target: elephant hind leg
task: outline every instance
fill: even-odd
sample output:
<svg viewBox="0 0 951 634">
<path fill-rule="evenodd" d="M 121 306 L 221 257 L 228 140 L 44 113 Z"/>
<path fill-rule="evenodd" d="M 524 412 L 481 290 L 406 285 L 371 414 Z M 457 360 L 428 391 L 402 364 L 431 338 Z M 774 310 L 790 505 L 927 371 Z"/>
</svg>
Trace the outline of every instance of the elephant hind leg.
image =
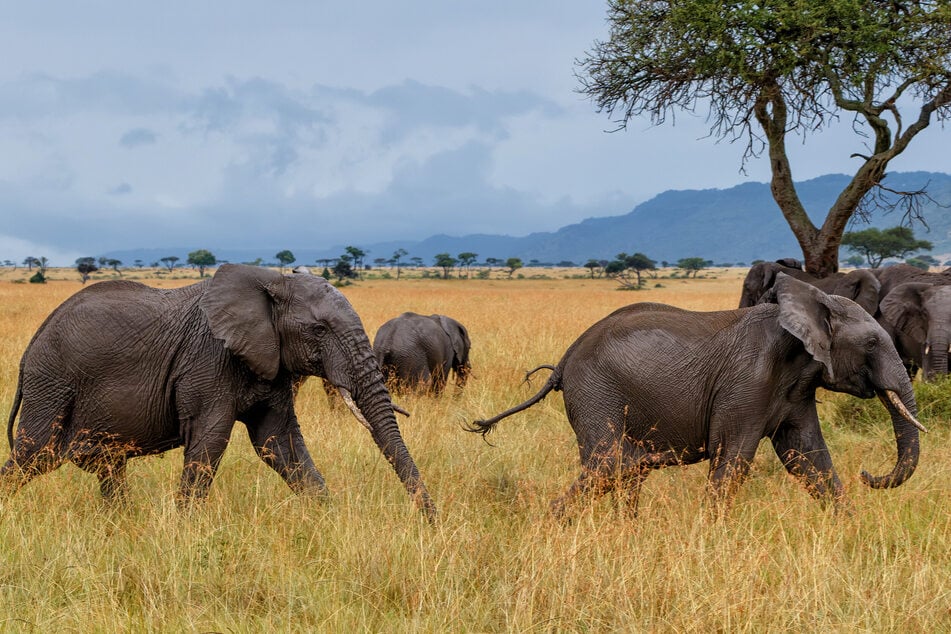
<svg viewBox="0 0 951 634">
<path fill-rule="evenodd" d="M 101 456 L 88 456 L 79 457 L 75 456 L 71 459 L 78 467 L 97 476 L 102 497 L 108 502 L 123 502 L 127 497 L 128 486 L 126 476 L 127 459 L 124 454 L 107 457 Z"/>
<path fill-rule="evenodd" d="M 583 497 L 596 499 L 608 492 L 614 492 L 620 510 L 632 517 L 636 517 L 640 488 L 652 468 L 680 463 L 671 452 L 648 452 L 637 450 L 626 438 L 614 443 L 609 450 L 593 453 L 585 460 L 581 474 L 564 495 L 552 502 L 551 512 L 558 517 L 562 517 Z"/>
<path fill-rule="evenodd" d="M 36 416 L 25 408 L 21 411 L 20 420 L 10 457 L 0 470 L 0 479 L 11 494 L 15 492 L 35 478 L 50 472 L 59 467 L 64 462 L 63 440 L 64 430 L 69 426 L 69 414 L 62 414 L 53 418 L 53 424 L 33 424 Z M 27 430 L 39 430 L 33 434 Z"/>
</svg>

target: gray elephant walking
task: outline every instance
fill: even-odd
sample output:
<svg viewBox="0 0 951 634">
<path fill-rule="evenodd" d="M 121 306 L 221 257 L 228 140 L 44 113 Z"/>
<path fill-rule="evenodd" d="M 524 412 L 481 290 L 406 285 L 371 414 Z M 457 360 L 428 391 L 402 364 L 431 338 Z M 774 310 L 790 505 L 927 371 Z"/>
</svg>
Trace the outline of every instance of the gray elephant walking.
<svg viewBox="0 0 951 634">
<path fill-rule="evenodd" d="M 726 502 L 747 474 L 761 439 L 768 437 L 787 471 L 803 482 L 813 497 L 841 503 L 846 495 L 821 432 L 814 396 L 818 386 L 864 398 L 879 396 L 889 410 L 897 443 L 897 460 L 890 473 L 878 477 L 862 472 L 862 481 L 874 488 L 897 487 L 915 472 L 919 454 L 919 424 L 912 386 L 890 338 L 869 314 L 850 300 L 830 295 L 786 275 L 777 276 L 771 302 L 744 309 L 701 313 L 648 302 L 623 307 L 590 327 L 568 349 L 542 389 L 529 400 L 487 420 L 475 421 L 469 429 L 486 435 L 502 419 L 533 406 L 553 390 L 562 390 L 567 414 L 578 441 L 583 472 L 565 494 L 552 505 L 559 515 L 581 495 L 616 490 L 635 511 L 639 488 L 651 469 L 710 460 L 709 481 L 715 500 Z"/>
<path fill-rule="evenodd" d="M 471 372 L 469 357 L 471 343 L 467 329 L 458 321 L 444 315 L 436 314 L 425 316 L 408 311 L 382 324 L 374 339 L 373 346 L 374 352 L 388 383 L 393 389 L 420 388 L 438 395 L 443 390 L 451 370 L 459 387 L 464 387 Z"/>
<path fill-rule="evenodd" d="M 912 378 L 920 367 L 926 381 L 933 380 L 936 376 L 948 374 L 951 354 L 951 285 L 951 278 L 943 276 L 938 282 L 910 282 L 896 285 L 882 301 L 880 307 L 880 323 L 893 337 L 897 349 Z"/>
<path fill-rule="evenodd" d="M 846 297 L 856 302 L 871 315 L 877 315 L 881 284 L 876 276 L 870 270 L 860 269 L 845 273 L 836 273 L 824 278 L 816 278 L 798 268 L 785 266 L 791 259 L 786 259 L 775 262 L 761 262 L 752 266 L 745 277 L 739 304 L 740 309 L 758 304 L 773 285 L 781 272 L 818 288 L 828 294 Z"/>
<path fill-rule="evenodd" d="M 127 459 L 184 446 L 184 463 L 179 491 L 182 500 L 206 497 L 236 420 L 243 421 L 258 456 L 297 492 L 324 494 L 327 488 L 304 443 L 294 410 L 292 385 L 295 375 L 323 376 L 354 404 L 353 408 L 423 513 L 432 519 L 436 511 L 395 421 L 392 402 L 360 319 L 346 298 L 323 278 L 307 275 L 283 275 L 258 267 L 225 264 L 209 280 L 179 289 L 161 290 L 130 281 L 106 281 L 81 290 L 58 307 L 39 328 L 21 359 L 18 385 L 8 425 L 11 455 L 0 472 L 5 485 L 14 490 L 68 460 L 99 477 L 101 493 L 108 499 L 124 495 Z M 15 438 L 12 430 L 19 409 L 20 416 Z"/>
</svg>

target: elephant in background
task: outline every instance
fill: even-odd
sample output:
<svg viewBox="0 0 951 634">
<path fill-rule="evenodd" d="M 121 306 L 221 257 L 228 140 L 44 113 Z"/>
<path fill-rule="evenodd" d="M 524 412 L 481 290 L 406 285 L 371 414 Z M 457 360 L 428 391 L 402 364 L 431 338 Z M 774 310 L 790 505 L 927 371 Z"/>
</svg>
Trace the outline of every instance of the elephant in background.
<svg viewBox="0 0 951 634">
<path fill-rule="evenodd" d="M 909 375 L 913 376 L 919 367 L 923 370 L 924 380 L 931 380 L 938 375 L 947 375 L 951 350 L 951 285 L 917 282 L 909 282 L 895 286 L 882 301 L 880 322 L 892 335 L 897 349 L 909 371 Z M 951 284 L 951 278 L 946 283 Z"/>
<path fill-rule="evenodd" d="M 870 269 L 880 282 L 879 305 L 896 286 L 910 282 L 916 282 L 934 284 L 946 284 L 951 283 L 951 267 L 937 273 L 928 271 L 903 263 L 899 263 L 892 266 Z"/>
<path fill-rule="evenodd" d="M 787 267 L 777 262 L 761 262 L 751 267 L 744 280 L 739 306 L 740 308 L 749 307 L 760 303 L 775 282 L 780 272 L 816 287 L 828 294 L 844 297 L 854 301 L 871 315 L 876 315 L 878 309 L 880 282 L 869 270 L 860 269 L 846 273 L 836 273 L 825 278 L 816 278 L 799 269 Z"/>
<path fill-rule="evenodd" d="M 470 431 L 488 434 L 500 420 L 531 407 L 552 391 L 562 390 L 567 416 L 577 438 L 583 471 L 565 494 L 551 505 L 558 515 L 584 494 L 599 495 L 613 488 L 635 512 L 640 486 L 651 469 L 710 460 L 709 485 L 715 500 L 726 503 L 747 474 L 761 439 L 769 438 L 783 466 L 817 498 L 841 504 L 846 496 L 821 432 L 814 396 L 818 387 L 866 398 L 878 396 L 889 410 L 897 444 L 897 459 L 890 473 L 878 477 L 862 472 L 862 482 L 874 488 L 898 487 L 914 473 L 918 461 L 920 424 L 915 418 L 917 407 L 911 382 L 889 336 L 869 314 L 851 300 L 823 293 L 813 286 L 780 273 L 771 290 L 771 302 L 732 311 L 692 312 L 661 304 L 643 303 L 622 307 L 589 328 L 567 350 L 552 372 L 544 387 L 530 399 L 491 418 L 472 422 Z"/>
<path fill-rule="evenodd" d="M 467 329 L 461 323 L 445 315 L 435 314 L 427 316 L 408 311 L 382 324 L 376 334 L 373 344 L 374 352 L 388 384 L 395 390 L 410 389 L 423 389 L 438 395 L 444 388 L 450 372 L 454 373 L 456 385 L 464 387 L 471 372 L 469 357 L 471 344 Z"/>
<path fill-rule="evenodd" d="M 435 518 L 435 508 L 397 426 L 393 405 L 363 325 L 347 299 L 321 276 L 284 275 L 257 266 L 223 265 L 210 280 L 168 291 L 129 281 L 105 281 L 81 290 L 56 308 L 37 331 L 22 357 L 17 388 L 7 428 L 12 454 L 0 472 L 7 487 L 14 490 L 68 460 L 97 475 L 104 498 L 124 497 L 127 459 L 184 446 L 184 464 L 178 493 L 182 502 L 206 497 L 237 419 L 244 423 L 256 454 L 296 492 L 326 495 L 326 486 L 305 445 L 294 409 L 294 380 L 305 375 L 325 377 L 346 398 L 427 519 Z M 20 414 L 15 439 L 12 430 L 19 409 Z"/>
</svg>

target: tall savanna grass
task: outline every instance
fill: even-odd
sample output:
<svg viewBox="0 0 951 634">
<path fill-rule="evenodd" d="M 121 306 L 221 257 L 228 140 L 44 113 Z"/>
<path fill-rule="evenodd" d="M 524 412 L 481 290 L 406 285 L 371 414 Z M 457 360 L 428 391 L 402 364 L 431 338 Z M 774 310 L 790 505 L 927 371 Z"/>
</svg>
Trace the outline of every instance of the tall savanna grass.
<svg viewBox="0 0 951 634">
<path fill-rule="evenodd" d="M 297 403 L 305 439 L 332 492 L 329 504 L 296 497 L 255 455 L 239 423 L 207 504 L 182 514 L 173 501 L 182 459 L 181 451 L 131 461 L 129 504 L 115 509 L 101 503 L 95 478 L 68 464 L 0 503 L 0 631 L 327 631 L 519 631 L 672 631 L 701 632 L 826 631 L 951 631 L 951 448 L 948 433 L 951 383 L 918 387 L 923 422 L 929 426 L 918 471 L 907 484 L 895 490 L 869 491 L 856 478 L 862 469 L 885 472 L 894 462 L 894 434 L 881 404 L 820 393 L 824 432 L 851 498 L 851 513 L 837 515 L 819 505 L 785 473 L 766 441 L 727 518 L 714 519 L 704 495 L 706 464 L 660 470 L 646 479 L 636 520 L 616 511 L 610 496 L 561 523 L 547 516 L 548 502 L 565 491 L 579 470 L 577 446 L 558 394 L 500 424 L 487 443 L 462 429 L 467 422 L 497 413 L 535 393 L 547 372 L 523 384 L 526 370 L 556 361 L 581 331 L 620 305 L 654 300 L 697 310 L 733 308 L 738 301 L 742 272 L 716 270 L 699 280 L 653 279 L 642 292 L 618 292 L 610 281 L 548 275 L 551 279 L 480 280 L 373 279 L 344 288 L 371 337 L 382 322 L 406 310 L 451 315 L 469 327 L 474 375 L 463 391 L 451 389 L 438 398 L 405 394 L 396 400 L 413 415 L 399 424 L 440 511 L 435 527 L 421 520 L 392 471 L 363 428 L 345 411 L 329 405 L 318 380 L 304 384 Z M 69 270 L 45 285 L 11 283 L 20 273 L 0 273 L 0 411 L 10 411 L 20 356 L 36 328 L 55 306 L 81 286 Z M 150 284 L 181 285 L 192 279 L 145 280 Z"/>
</svg>

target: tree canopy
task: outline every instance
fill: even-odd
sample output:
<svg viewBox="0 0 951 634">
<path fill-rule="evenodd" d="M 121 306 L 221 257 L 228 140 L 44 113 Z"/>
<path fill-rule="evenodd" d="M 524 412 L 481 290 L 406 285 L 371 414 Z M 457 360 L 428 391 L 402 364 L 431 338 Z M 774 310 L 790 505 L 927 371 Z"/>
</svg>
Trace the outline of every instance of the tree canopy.
<svg viewBox="0 0 951 634">
<path fill-rule="evenodd" d="M 448 279 L 451 271 L 458 263 L 457 259 L 452 257 L 449 253 L 439 253 L 434 256 L 434 266 L 443 268 L 443 278 Z"/>
<path fill-rule="evenodd" d="M 205 249 L 199 249 L 189 253 L 187 257 L 187 263 L 198 268 L 200 277 L 204 277 L 205 270 L 207 267 L 214 266 L 217 262 L 216 257 L 209 251 Z"/>
<path fill-rule="evenodd" d="M 771 189 L 775 200 L 803 250 L 806 271 L 822 277 L 835 271 L 843 232 L 854 214 L 864 212 L 874 199 L 872 189 L 883 188 L 886 167 L 935 119 L 944 122 L 951 113 L 951 7 L 947 0 L 780 0 L 722 3 L 705 0 L 608 0 L 609 35 L 579 60 L 581 89 L 623 129 L 631 119 L 647 116 L 654 125 L 663 124 L 680 112 L 693 112 L 706 106 L 712 138 L 747 143 L 742 163 L 767 151 L 772 174 Z M 797 193 L 786 148 L 787 136 L 818 133 L 841 117 L 851 118 L 857 136 L 859 168 L 828 211 L 820 228 L 812 223 Z"/>
<path fill-rule="evenodd" d="M 930 250 L 933 244 L 929 241 L 915 239 L 912 228 L 901 226 L 898 226 L 882 230 L 871 228 L 856 232 L 846 232 L 841 243 L 851 251 L 864 256 L 870 267 L 874 268 L 879 267 L 884 259 L 892 257 L 901 257 L 919 250 Z"/>
<path fill-rule="evenodd" d="M 280 265 L 281 272 L 283 272 L 284 267 L 289 265 L 296 261 L 296 257 L 294 255 L 292 251 L 286 249 L 282 250 L 275 254 L 275 258 L 277 259 Z"/>
</svg>

